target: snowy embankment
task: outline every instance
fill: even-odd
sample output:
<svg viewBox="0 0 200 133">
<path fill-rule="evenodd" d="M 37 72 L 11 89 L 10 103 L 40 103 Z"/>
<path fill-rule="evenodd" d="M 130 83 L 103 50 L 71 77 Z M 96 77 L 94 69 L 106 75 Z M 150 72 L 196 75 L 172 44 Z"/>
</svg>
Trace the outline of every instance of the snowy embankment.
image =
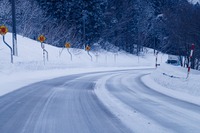
<svg viewBox="0 0 200 133">
<path fill-rule="evenodd" d="M 186 79 L 187 73 L 187 69 L 179 66 L 174 66 L 166 64 L 162 64 L 161 67 L 159 67 L 149 75 L 142 77 L 142 80 L 148 87 L 166 95 L 179 99 L 196 104 L 200 105 L 200 80 L 200 72 L 192 69 L 188 79 Z"/>
<path fill-rule="evenodd" d="M 95 53 L 91 52 L 93 58 L 93 62 L 84 50 L 78 49 L 69 49 L 73 56 L 72 62 L 68 53 L 66 49 L 63 50 L 61 55 L 60 53 L 62 49 L 45 44 L 45 48 L 49 53 L 49 60 L 44 66 L 43 59 L 42 50 L 39 42 L 18 35 L 18 57 L 14 56 L 14 64 L 10 64 L 10 55 L 9 50 L 3 42 L 0 36 L 0 95 L 5 94 L 20 87 L 39 81 L 56 77 L 79 73 L 101 71 L 117 70 L 121 69 L 134 68 L 144 68 L 153 67 L 155 59 L 153 55 L 147 54 L 146 56 L 138 58 L 138 57 L 128 54 L 124 52 L 119 52 L 117 56 L 111 52 L 107 52 L 102 50 L 99 54 L 98 59 L 96 58 Z M 187 70 L 184 68 L 168 65 L 165 64 L 166 56 L 160 55 L 159 58 L 159 62 L 161 65 L 157 70 L 153 71 L 151 75 L 147 76 L 143 80 L 146 84 L 152 88 L 158 88 L 157 90 L 166 93 L 170 93 L 179 92 L 179 93 L 191 96 L 200 96 L 200 88 L 199 90 L 200 82 L 199 83 L 200 76 L 200 72 L 191 70 L 190 78 L 186 80 L 186 74 Z M 6 36 L 6 40 L 8 44 L 12 44 L 11 40 L 11 35 L 9 32 Z M 116 57 L 116 63 L 115 60 L 115 55 Z M 159 89 L 162 87 L 164 89 Z M 175 77 L 168 77 L 173 76 Z"/>
<path fill-rule="evenodd" d="M 147 54 L 146 56 L 138 58 L 138 57 L 128 54 L 124 52 L 119 52 L 118 55 L 108 52 L 102 50 L 99 54 L 98 59 L 96 58 L 95 53 L 91 52 L 93 58 L 92 62 L 86 51 L 79 49 L 69 49 L 73 56 L 73 60 L 71 62 L 69 54 L 66 49 L 63 50 L 61 55 L 60 53 L 62 49 L 45 44 L 45 47 L 49 54 L 49 60 L 44 66 L 43 59 L 42 50 L 39 42 L 23 37 L 18 35 L 18 57 L 14 56 L 14 64 L 10 64 L 10 55 L 9 50 L 3 42 L 0 36 L 0 95 L 2 95 L 21 87 L 35 82 L 47 79 L 73 74 L 89 72 L 102 71 L 117 70 L 121 69 L 134 68 L 144 68 L 153 67 L 155 58 L 154 58 L 153 54 Z M 181 98 L 185 99 L 191 97 L 198 98 L 195 96 L 200 96 L 200 88 L 199 90 L 200 82 L 199 83 L 200 76 L 200 72 L 192 70 L 189 79 L 186 79 L 187 70 L 184 68 L 168 65 L 165 64 L 166 56 L 160 55 L 159 58 L 159 62 L 161 66 L 143 79 L 146 84 L 151 87 L 166 94 L 177 95 L 173 97 Z M 6 36 L 6 40 L 8 44 L 12 44 L 11 40 L 11 35 L 9 32 Z M 116 61 L 114 60 L 116 55 Z M 189 99 L 190 102 L 192 98 Z"/>
<path fill-rule="evenodd" d="M 98 59 L 94 52 L 90 52 L 93 58 L 92 62 L 90 58 L 85 50 L 80 49 L 76 49 L 70 48 L 69 50 L 73 56 L 71 62 L 70 56 L 66 49 L 59 48 L 51 46 L 52 45 L 45 44 L 45 48 L 49 54 L 49 61 L 46 61 L 45 66 L 43 60 L 43 55 L 40 43 L 38 41 L 34 41 L 30 39 L 18 35 L 17 37 L 18 43 L 18 56 L 14 56 L 14 62 L 12 65 L 10 62 L 10 52 L 2 40 L 2 36 L 0 36 L 0 96 L 10 92 L 26 85 L 43 80 L 45 80 L 61 76 L 66 76 L 66 75 L 82 73 L 100 71 L 104 71 L 134 68 L 145 68 L 152 67 L 154 63 L 152 61 L 148 61 L 145 56 L 139 58 L 135 56 L 126 53 L 122 51 L 117 53 L 117 55 L 110 52 L 103 51 L 99 52 Z M 6 34 L 5 39 L 8 44 L 12 45 L 11 33 Z"/>
<path fill-rule="evenodd" d="M 189 79 L 186 79 L 187 73 L 187 69 L 179 66 L 174 66 L 165 64 L 166 56 L 159 56 L 159 62 L 161 66 L 154 70 L 149 74 L 144 76 L 143 75 L 141 79 L 145 85 L 154 90 L 170 97 L 173 98 L 192 103 L 192 105 L 200 105 L 200 89 L 199 91 L 200 82 L 197 81 L 200 79 L 200 72 L 193 70 L 191 71 Z M 105 86 L 107 81 L 114 75 L 104 77 L 97 81 L 96 85 L 95 92 L 100 100 L 104 103 L 107 108 L 128 127 L 133 131 L 139 133 L 146 133 L 148 132 L 152 133 L 156 132 L 163 133 L 165 132 L 170 133 L 174 132 L 172 128 L 167 129 L 163 127 L 159 123 L 139 112 L 135 108 L 137 104 L 132 107 L 127 104 L 119 99 L 119 97 L 117 97 L 112 93 L 121 93 L 124 97 L 128 96 L 123 92 L 108 91 L 111 90 Z M 120 83 L 127 87 L 123 89 L 129 88 L 129 90 L 134 90 L 133 93 L 132 98 L 135 100 L 137 96 L 137 90 L 141 90 L 141 88 L 134 85 L 131 85 L 132 83 L 124 77 L 122 77 L 126 80 L 120 80 Z M 156 97 L 156 95 L 151 95 L 147 99 L 146 97 L 148 93 L 144 91 L 146 94 L 143 95 L 139 93 L 139 97 L 144 97 L 144 105 L 146 100 L 151 103 L 151 99 Z M 164 108 L 171 101 L 163 101 L 161 99 L 157 99 L 157 102 L 161 100 Z M 170 106 L 169 107 L 175 110 L 180 110 L 175 106 Z M 174 117 L 173 119 L 177 120 L 179 117 Z M 135 81 L 133 76 L 131 81 Z M 123 86 L 119 86 L 119 88 L 123 88 Z M 183 126 L 182 121 L 180 122 Z M 180 100 L 175 100 L 176 102 Z M 131 106 L 131 102 L 130 103 Z"/>
</svg>

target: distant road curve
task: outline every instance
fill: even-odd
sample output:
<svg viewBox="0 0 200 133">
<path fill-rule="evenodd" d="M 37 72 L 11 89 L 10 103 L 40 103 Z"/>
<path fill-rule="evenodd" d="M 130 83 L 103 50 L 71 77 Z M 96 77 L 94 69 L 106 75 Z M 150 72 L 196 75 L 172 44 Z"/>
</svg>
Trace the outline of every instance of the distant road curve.
<svg viewBox="0 0 200 133">
<path fill-rule="evenodd" d="M 152 72 L 148 70 L 134 70 L 128 71 L 123 73 L 110 75 L 103 84 L 108 92 L 113 96 L 119 101 L 125 105 L 130 109 L 138 114 L 142 116 L 148 120 L 150 125 L 155 125 L 156 128 L 161 129 L 157 131 L 161 132 L 184 133 L 200 133 L 200 127 L 199 125 L 200 121 L 200 106 L 195 104 L 171 97 L 162 93 L 156 91 L 148 87 L 142 82 L 141 77 L 144 76 L 150 72 Z M 156 132 L 155 130 L 150 128 L 145 129 L 145 126 L 140 127 L 136 132 Z M 135 122 L 132 126 L 134 131 L 134 125 L 137 129 L 137 119 Z M 143 127 L 143 131 L 141 131 L 142 127 Z M 136 119 L 134 116 L 133 119 Z"/>
</svg>

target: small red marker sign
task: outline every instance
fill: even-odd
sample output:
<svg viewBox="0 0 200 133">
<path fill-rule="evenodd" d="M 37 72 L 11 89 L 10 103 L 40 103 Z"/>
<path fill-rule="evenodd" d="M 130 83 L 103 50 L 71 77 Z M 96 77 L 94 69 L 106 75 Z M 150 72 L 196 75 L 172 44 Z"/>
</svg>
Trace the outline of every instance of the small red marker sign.
<svg viewBox="0 0 200 133">
<path fill-rule="evenodd" d="M 194 50 L 195 46 L 196 45 L 192 44 L 191 49 L 192 50 Z"/>
</svg>

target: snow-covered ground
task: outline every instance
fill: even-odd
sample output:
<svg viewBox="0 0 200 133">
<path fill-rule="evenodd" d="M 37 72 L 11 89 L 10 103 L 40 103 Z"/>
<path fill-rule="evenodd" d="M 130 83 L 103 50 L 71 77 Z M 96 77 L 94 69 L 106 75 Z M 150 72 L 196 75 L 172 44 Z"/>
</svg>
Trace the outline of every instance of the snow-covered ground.
<svg viewBox="0 0 200 133">
<path fill-rule="evenodd" d="M 135 56 L 128 54 L 124 52 L 120 52 L 116 55 L 112 53 L 101 50 L 97 60 L 95 55 L 92 51 L 91 54 L 93 58 L 92 62 L 86 51 L 79 49 L 75 49 L 71 48 L 70 51 L 73 56 L 73 60 L 71 61 L 69 54 L 65 48 L 60 56 L 59 54 L 63 48 L 57 48 L 47 44 L 44 45 L 49 54 L 49 61 L 44 64 L 42 50 L 39 42 L 29 39 L 24 37 L 18 36 L 18 56 L 14 58 L 14 62 L 12 65 L 10 62 L 10 53 L 9 49 L 3 44 L 2 37 L 0 37 L 0 96 L 13 91 L 19 88 L 38 81 L 45 80 L 68 75 L 91 72 L 129 69 L 148 68 L 154 68 L 155 64 L 155 57 L 150 49 L 147 54 L 139 58 Z M 158 57 L 158 63 L 162 65 L 155 69 L 149 70 L 151 74 L 142 77 L 142 81 L 149 87 L 157 91 L 169 96 L 199 105 L 200 105 L 200 92 L 199 88 L 200 84 L 200 72 L 198 71 L 192 70 L 188 79 L 186 79 L 187 73 L 187 69 L 179 66 L 175 66 L 169 65 L 165 63 L 167 56 L 160 54 Z M 132 121 L 136 119 L 138 124 L 134 126 L 134 130 L 138 132 L 142 132 L 141 126 L 145 128 L 143 132 L 148 131 L 154 132 L 163 131 L 168 132 L 168 130 L 160 129 L 156 123 L 152 122 L 145 117 L 135 112 L 132 112 L 127 106 L 122 103 L 106 90 L 105 86 L 106 78 L 102 78 L 97 82 L 95 92 L 100 99 L 107 106 L 113 105 L 110 109 L 113 113 L 129 127 L 131 127 Z M 11 35 L 9 32 L 6 36 L 6 41 L 11 45 Z M 127 80 L 122 82 L 127 84 L 127 86 L 131 86 L 131 83 Z M 115 62 L 115 55 L 117 60 Z"/>
<path fill-rule="evenodd" d="M 189 78 L 185 78 L 187 77 L 187 69 L 179 66 L 175 66 L 169 65 L 164 63 L 159 67 L 149 75 L 142 77 L 143 82 L 148 86 L 153 89 L 157 91 L 172 97 L 200 105 L 200 81 L 199 83 L 200 77 L 200 71 L 195 70 L 191 70 L 190 75 L 189 73 Z"/>
<path fill-rule="evenodd" d="M 135 56 L 128 54 L 124 52 L 120 52 L 116 55 L 112 53 L 104 51 L 103 50 L 99 53 L 98 60 L 93 52 L 89 53 L 94 57 L 92 62 L 86 51 L 79 49 L 75 49 L 71 48 L 70 51 L 74 57 L 71 62 L 70 56 L 66 49 L 63 50 L 61 55 L 59 57 L 59 53 L 61 52 L 62 48 L 58 48 L 47 44 L 45 44 L 45 48 L 49 54 L 49 61 L 44 64 L 42 50 L 39 42 L 18 35 L 18 57 L 14 56 L 14 62 L 12 65 L 10 62 L 10 55 L 9 50 L 3 42 L 0 36 L 0 96 L 20 87 L 27 85 L 34 82 L 66 75 L 89 72 L 102 71 L 117 70 L 121 69 L 144 68 L 154 68 L 155 58 L 151 52 L 144 56 L 139 58 Z M 161 86 L 166 89 L 158 89 L 166 93 L 170 91 L 173 91 L 193 96 L 200 96 L 200 89 L 199 91 L 200 82 L 198 82 L 200 78 L 200 72 L 192 70 L 189 79 L 186 79 L 187 69 L 177 66 L 167 65 L 165 62 L 168 56 L 160 54 L 158 57 L 158 62 L 162 65 L 159 67 L 148 76 L 144 79 L 148 85 L 152 86 L 156 84 Z M 6 36 L 6 40 L 8 44 L 12 44 L 11 34 L 9 32 Z M 115 55 L 117 60 L 115 62 Z"/>
<path fill-rule="evenodd" d="M 94 52 L 89 53 L 94 57 L 92 62 L 90 58 L 85 50 L 79 49 L 75 49 L 71 48 L 70 51 L 73 56 L 71 62 L 70 56 L 66 49 L 62 50 L 62 48 L 58 48 L 47 44 L 45 44 L 45 48 L 49 54 L 49 61 L 44 64 L 43 59 L 43 54 L 40 43 L 38 41 L 34 41 L 30 39 L 17 35 L 18 45 L 18 57 L 14 56 L 14 62 L 12 65 L 10 62 L 10 51 L 3 42 L 0 36 L 0 95 L 3 95 L 16 89 L 29 84 L 39 81 L 72 74 L 100 71 L 102 71 L 137 68 L 148 68 L 154 66 L 154 61 L 148 60 L 151 57 L 147 56 L 138 58 L 138 57 L 128 54 L 124 52 L 118 52 L 117 55 L 112 53 L 101 50 L 98 57 L 98 61 Z M 6 42 L 12 46 L 12 40 L 11 35 L 9 32 L 5 37 Z M 60 54 L 61 50 L 62 51 L 61 56 Z M 153 59 L 153 55 L 152 55 L 151 59 Z"/>
</svg>

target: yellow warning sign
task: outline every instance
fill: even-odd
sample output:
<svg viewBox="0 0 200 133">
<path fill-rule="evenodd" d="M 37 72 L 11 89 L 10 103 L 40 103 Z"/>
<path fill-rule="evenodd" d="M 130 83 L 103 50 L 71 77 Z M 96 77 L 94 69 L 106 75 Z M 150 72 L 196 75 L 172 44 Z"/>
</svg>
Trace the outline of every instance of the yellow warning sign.
<svg viewBox="0 0 200 133">
<path fill-rule="evenodd" d="M 87 45 L 86 47 L 86 51 L 90 51 L 91 48 Z"/>
<path fill-rule="evenodd" d="M 70 43 L 66 43 L 65 46 L 66 48 L 70 48 L 71 47 Z"/>
<path fill-rule="evenodd" d="M 5 35 L 8 31 L 8 28 L 6 26 L 2 25 L 1 27 L 0 25 L 0 33 L 1 35 Z"/>
<path fill-rule="evenodd" d="M 42 44 L 46 39 L 44 35 L 40 35 L 38 38 L 38 39 Z"/>
</svg>

